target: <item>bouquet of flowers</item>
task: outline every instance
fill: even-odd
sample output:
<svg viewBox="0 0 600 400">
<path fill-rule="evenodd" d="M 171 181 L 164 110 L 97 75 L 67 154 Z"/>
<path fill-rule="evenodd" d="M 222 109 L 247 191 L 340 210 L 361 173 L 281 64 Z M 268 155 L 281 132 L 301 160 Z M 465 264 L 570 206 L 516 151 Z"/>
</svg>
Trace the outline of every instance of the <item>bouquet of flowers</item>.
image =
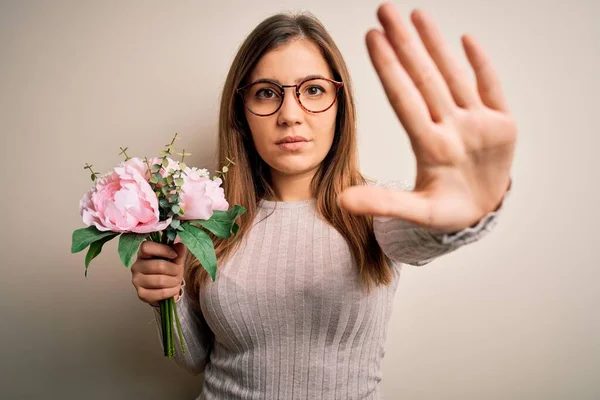
<svg viewBox="0 0 600 400">
<path fill-rule="evenodd" d="M 180 162 L 172 159 L 174 141 L 178 138 L 177 133 L 158 157 L 141 159 L 127 156 L 127 148 L 120 148 L 126 160 L 102 177 L 87 164 L 83 168 L 90 171 L 93 187 L 84 195 L 79 204 L 80 214 L 87 228 L 75 230 L 72 235 L 71 253 L 76 253 L 88 248 L 85 260 L 85 277 L 91 261 L 99 255 L 105 243 L 119 236 L 118 251 L 122 263 L 128 268 L 132 265 L 141 243 L 146 240 L 172 245 L 178 240 L 184 243 L 187 248 L 199 261 L 214 281 L 216 277 L 217 260 L 212 240 L 204 230 L 211 232 L 215 237 L 226 239 L 236 234 L 239 228 L 235 220 L 247 210 L 237 204 L 230 208 L 221 186 L 226 173 L 234 162 L 227 158 L 229 164 L 211 178 L 208 170 L 185 166 L 183 161 L 185 156 L 191 155 L 183 150 Z M 180 323 L 173 298 L 160 301 L 162 324 L 163 349 L 166 357 L 171 358 L 175 355 L 174 343 L 173 320 L 176 324 L 182 351 L 185 352 Z"/>
</svg>

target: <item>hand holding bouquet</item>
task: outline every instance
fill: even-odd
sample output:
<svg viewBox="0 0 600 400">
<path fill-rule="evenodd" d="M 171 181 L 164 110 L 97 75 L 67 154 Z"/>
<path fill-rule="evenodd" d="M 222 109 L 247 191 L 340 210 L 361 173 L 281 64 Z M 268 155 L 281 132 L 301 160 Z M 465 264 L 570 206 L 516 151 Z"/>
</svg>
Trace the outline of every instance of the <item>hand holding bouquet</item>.
<svg viewBox="0 0 600 400">
<path fill-rule="evenodd" d="M 147 240 L 172 246 L 178 238 L 200 262 L 214 281 L 216 277 L 217 259 L 212 241 L 204 229 L 222 240 L 236 234 L 239 228 L 235 220 L 247 210 L 236 204 L 231 209 L 225 197 L 220 176 L 215 176 L 211 179 L 208 170 L 188 167 L 182 161 L 187 154 L 183 150 L 180 162 L 172 160 L 174 137 L 160 156 L 150 159 L 130 158 L 124 148 L 120 149 L 126 160 L 101 178 L 87 163 L 84 168 L 90 170 L 94 186 L 80 199 L 79 210 L 83 221 L 88 227 L 73 231 L 71 252 L 76 253 L 88 248 L 85 260 L 85 272 L 86 278 L 90 262 L 99 255 L 104 244 L 119 235 L 118 252 L 125 267 L 131 267 L 141 243 Z M 162 331 L 164 354 L 170 358 L 174 356 L 174 342 L 173 321 L 176 322 L 183 353 L 185 348 L 173 297 L 159 302 L 162 318 Z M 229 163 L 218 173 L 224 178 L 233 161 L 228 159 Z"/>
</svg>

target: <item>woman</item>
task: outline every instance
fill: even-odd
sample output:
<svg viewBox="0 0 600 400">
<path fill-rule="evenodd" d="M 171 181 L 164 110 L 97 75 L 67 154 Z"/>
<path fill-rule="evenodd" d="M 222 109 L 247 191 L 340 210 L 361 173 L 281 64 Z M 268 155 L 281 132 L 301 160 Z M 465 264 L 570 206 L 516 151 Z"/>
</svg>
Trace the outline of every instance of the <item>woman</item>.
<svg viewBox="0 0 600 400">
<path fill-rule="evenodd" d="M 225 164 L 225 157 L 234 157 L 237 165 L 229 171 L 224 188 L 228 201 L 247 207 L 236 241 L 215 241 L 220 266 L 214 283 L 180 243 L 173 249 L 157 243 L 144 242 L 131 272 L 140 299 L 153 305 L 160 326 L 159 300 L 175 296 L 188 352 L 176 354 L 178 364 L 195 374 L 204 371 L 205 380 L 200 399 L 379 399 L 383 349 L 387 325 L 402 263 L 422 265 L 465 244 L 478 240 L 492 227 L 509 184 L 516 132 L 495 74 L 480 47 L 468 36 L 462 42 L 478 83 L 474 85 L 459 68 L 434 25 L 423 12 L 415 11 L 411 17 L 425 47 L 411 36 L 392 4 L 382 4 L 377 13 L 385 31 L 371 30 L 366 39 L 369 53 L 391 104 L 409 136 L 417 161 L 417 176 L 413 191 L 397 182 L 369 182 L 358 172 L 354 104 L 348 72 L 338 49 L 321 24 L 311 16 L 276 15 L 260 23 L 242 45 L 232 65 L 224 87 L 220 112 L 219 145 L 220 162 Z"/>
</svg>

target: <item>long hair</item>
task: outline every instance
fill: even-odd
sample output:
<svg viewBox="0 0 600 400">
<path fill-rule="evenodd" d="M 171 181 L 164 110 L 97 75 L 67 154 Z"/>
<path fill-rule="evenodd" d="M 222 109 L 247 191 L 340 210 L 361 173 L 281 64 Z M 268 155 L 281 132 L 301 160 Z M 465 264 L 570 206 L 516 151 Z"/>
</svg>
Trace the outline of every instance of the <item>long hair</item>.
<svg viewBox="0 0 600 400">
<path fill-rule="evenodd" d="M 345 83 L 338 98 L 338 107 L 333 144 L 312 180 L 311 189 L 319 215 L 345 237 L 358 266 L 359 278 L 368 293 L 372 285 L 387 285 L 393 280 L 388 261 L 374 237 L 372 217 L 353 215 L 340 208 L 336 202 L 337 196 L 346 188 L 356 185 L 365 185 L 367 181 L 358 170 L 356 127 L 356 114 L 350 77 L 341 53 L 324 27 L 312 14 L 306 13 L 291 15 L 282 13 L 271 16 L 259 24 L 249 35 L 240 47 L 228 73 L 221 97 L 218 131 L 218 165 L 226 165 L 226 157 L 233 158 L 235 166 L 229 169 L 223 187 L 229 204 L 240 204 L 248 211 L 237 219 L 240 228 L 235 238 L 223 240 L 212 236 L 220 266 L 233 253 L 250 229 L 257 212 L 257 205 L 261 198 L 274 196 L 268 165 L 262 160 L 255 148 L 245 116 L 242 99 L 236 95 L 236 89 L 246 83 L 252 70 L 263 55 L 281 45 L 296 39 L 308 40 L 316 44 L 333 72 L 334 79 Z M 190 295 L 196 298 L 209 276 L 197 259 L 188 252 L 185 268 L 186 287 Z"/>
</svg>

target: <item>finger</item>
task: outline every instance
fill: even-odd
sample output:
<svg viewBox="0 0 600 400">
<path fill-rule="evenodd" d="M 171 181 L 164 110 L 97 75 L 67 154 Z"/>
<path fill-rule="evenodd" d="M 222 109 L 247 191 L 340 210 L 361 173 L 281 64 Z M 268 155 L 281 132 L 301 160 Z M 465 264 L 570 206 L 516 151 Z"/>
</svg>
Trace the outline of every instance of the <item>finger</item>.
<svg viewBox="0 0 600 400">
<path fill-rule="evenodd" d="M 378 14 L 379 19 L 385 31 L 386 36 L 400 61 L 421 93 L 430 111 L 432 119 L 436 122 L 441 121 L 445 115 L 449 115 L 455 107 L 455 103 L 445 82 L 439 70 L 423 46 L 412 38 L 407 26 L 402 21 L 398 12 L 392 4 L 387 3 L 379 7 Z"/>
<path fill-rule="evenodd" d="M 431 217 L 431 202 L 425 197 L 419 193 L 388 188 L 365 186 L 354 186 L 347 189 L 340 194 L 339 203 L 342 208 L 356 215 L 363 215 L 382 216 L 398 218 L 420 225 L 426 226 L 430 223 Z"/>
<path fill-rule="evenodd" d="M 459 65 L 432 19 L 424 12 L 420 10 L 416 10 L 411 14 L 411 18 L 429 54 L 432 58 L 440 71 L 457 105 L 464 108 L 477 105 L 480 101 L 474 85 L 467 75 L 465 70 L 459 66 Z"/>
<path fill-rule="evenodd" d="M 180 242 L 175 244 L 172 249 L 177 253 L 177 257 L 171 260 L 171 262 L 178 265 L 182 265 L 185 261 L 188 252 L 187 248 L 184 244 Z"/>
<path fill-rule="evenodd" d="M 133 285 L 137 288 L 154 289 L 160 289 L 164 288 L 167 289 L 177 287 L 181 284 L 182 280 L 179 277 L 167 275 L 154 275 L 138 274 L 132 281 Z"/>
<path fill-rule="evenodd" d="M 429 126 L 432 122 L 426 103 L 406 71 L 398 61 L 394 52 L 388 41 L 382 33 L 376 30 L 372 30 L 367 33 L 366 42 L 370 57 L 392 107 L 409 136 L 413 137 L 427 131 Z"/>
<path fill-rule="evenodd" d="M 180 293 L 180 287 L 174 287 L 176 288 L 160 289 L 152 289 L 138 288 L 137 293 L 139 299 L 147 303 L 154 305 L 158 305 L 158 302 L 165 299 L 168 299 L 177 295 Z"/>
<path fill-rule="evenodd" d="M 147 275 L 159 275 L 180 276 L 183 270 L 183 266 L 180 264 L 176 264 L 170 261 L 161 259 L 152 259 L 148 260 L 143 260 L 136 264 L 135 263 L 136 270 L 131 272 L 136 272 Z"/>
<path fill-rule="evenodd" d="M 500 111 L 507 112 L 508 108 L 501 86 L 500 80 L 497 74 L 493 68 L 489 59 L 480 45 L 476 42 L 474 38 L 468 35 L 463 35 L 462 40 L 463 46 L 468 59 L 475 73 L 477 84 L 479 94 L 483 103 L 493 109 Z"/>
<path fill-rule="evenodd" d="M 149 259 L 157 257 L 168 259 L 172 259 L 177 257 L 178 253 L 174 251 L 171 247 L 161 243 L 150 241 L 144 241 L 140 246 L 138 252 L 138 258 L 143 259 Z"/>
</svg>

